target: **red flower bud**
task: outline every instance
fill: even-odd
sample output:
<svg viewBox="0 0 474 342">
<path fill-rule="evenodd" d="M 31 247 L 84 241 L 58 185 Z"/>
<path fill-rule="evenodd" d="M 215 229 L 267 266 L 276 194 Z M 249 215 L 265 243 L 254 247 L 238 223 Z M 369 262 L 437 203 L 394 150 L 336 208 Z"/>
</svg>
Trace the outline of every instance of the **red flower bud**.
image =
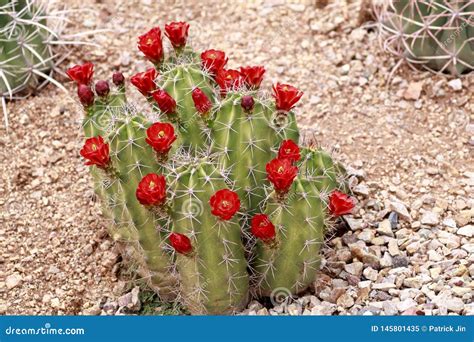
<svg viewBox="0 0 474 342">
<path fill-rule="evenodd" d="M 164 154 L 168 153 L 171 148 L 172 144 L 177 138 L 174 132 L 174 128 L 172 124 L 166 123 L 155 123 L 148 128 L 146 132 L 147 136 L 146 141 L 157 153 Z"/>
<path fill-rule="evenodd" d="M 263 79 L 264 74 L 266 69 L 262 66 L 254 66 L 252 67 L 241 67 L 240 69 L 240 73 L 242 74 L 245 84 L 251 89 L 258 89 Z"/>
<path fill-rule="evenodd" d="M 143 35 L 139 36 L 138 41 L 138 48 L 152 63 L 157 64 L 161 62 L 163 58 L 163 48 L 161 35 L 161 31 L 159 27 L 155 27 Z"/>
<path fill-rule="evenodd" d="M 276 100 L 276 106 L 277 110 L 290 111 L 299 100 L 302 97 L 303 93 L 296 88 L 290 85 L 277 83 L 273 88 L 274 93 L 273 95 Z"/>
<path fill-rule="evenodd" d="M 81 103 L 84 107 L 88 107 L 94 103 L 94 94 L 90 87 L 88 85 L 80 84 L 78 86 L 77 92 Z"/>
<path fill-rule="evenodd" d="M 114 85 L 118 86 L 119 87 L 123 85 L 125 81 L 124 75 L 120 72 L 114 72 L 113 77 L 112 77 Z"/>
<path fill-rule="evenodd" d="M 92 63 L 88 62 L 82 65 L 77 65 L 67 70 L 67 72 L 66 72 L 70 79 L 74 81 L 78 84 L 88 85 L 91 83 L 93 75 L 93 70 L 94 66 Z"/>
<path fill-rule="evenodd" d="M 273 185 L 276 191 L 283 193 L 287 192 L 291 186 L 295 177 L 296 177 L 298 171 L 297 167 L 292 165 L 291 161 L 288 159 L 280 159 L 276 158 L 266 164 L 266 170 L 268 175 L 268 179 Z"/>
<path fill-rule="evenodd" d="M 241 107 L 247 112 L 251 112 L 254 106 L 255 101 L 254 100 L 252 96 L 248 95 L 247 96 L 243 96 L 241 100 Z"/>
<path fill-rule="evenodd" d="M 104 143 L 104 139 L 100 136 L 87 139 L 83 147 L 80 152 L 81 156 L 88 160 L 85 165 L 95 165 L 100 168 L 106 169 L 110 162 L 109 147 L 108 143 Z"/>
<path fill-rule="evenodd" d="M 176 102 L 165 90 L 161 89 L 158 89 L 152 93 L 152 96 L 158 105 L 158 106 L 161 109 L 159 110 L 165 114 L 171 114 L 176 112 Z"/>
<path fill-rule="evenodd" d="M 275 231 L 275 227 L 269 219 L 267 215 L 263 214 L 256 214 L 251 221 L 251 231 L 253 235 L 262 240 L 266 242 L 270 241 L 274 239 L 276 234 Z"/>
<path fill-rule="evenodd" d="M 106 97 L 109 93 L 110 90 L 108 82 L 101 80 L 103 81 L 98 81 L 95 86 L 96 94 L 102 97 Z"/>
<path fill-rule="evenodd" d="M 192 94 L 192 98 L 194 102 L 197 111 L 202 115 L 207 114 L 212 107 L 212 103 L 211 102 L 207 96 L 200 88 L 197 87 L 193 89 Z"/>
<path fill-rule="evenodd" d="M 178 48 L 183 47 L 186 45 L 187 38 L 188 36 L 189 24 L 184 22 L 172 22 L 165 25 L 165 35 L 167 36 L 174 48 Z"/>
<path fill-rule="evenodd" d="M 339 191 L 335 190 L 331 194 L 329 198 L 329 210 L 332 216 L 339 216 L 347 214 L 351 212 L 355 205 L 354 200 L 349 196 Z"/>
<path fill-rule="evenodd" d="M 243 80 L 242 76 L 239 71 L 230 69 L 226 70 L 227 69 L 219 69 L 216 79 L 216 82 L 219 86 L 221 90 L 221 95 L 224 97 L 228 90 L 235 89 L 243 85 Z"/>
<path fill-rule="evenodd" d="M 148 68 L 145 72 L 139 73 L 131 77 L 131 83 L 145 96 L 149 96 L 151 92 L 153 92 L 157 88 L 155 83 L 155 79 L 157 75 L 155 68 Z"/>
<path fill-rule="evenodd" d="M 201 59 L 202 67 L 207 70 L 213 75 L 217 75 L 218 71 L 224 67 L 228 60 L 225 55 L 225 52 L 217 50 L 211 49 L 201 53 Z"/>
<path fill-rule="evenodd" d="M 166 184 L 165 177 L 161 175 L 150 173 L 143 177 L 139 183 L 136 192 L 136 196 L 138 200 L 142 205 L 153 206 L 157 205 L 161 205 L 165 202 L 166 198 Z"/>
<path fill-rule="evenodd" d="M 219 217 L 223 220 L 227 220 L 231 219 L 240 208 L 240 200 L 237 193 L 227 189 L 223 189 L 217 191 L 210 199 L 211 213 L 214 215 Z"/>
<path fill-rule="evenodd" d="M 186 236 L 182 234 L 176 233 L 171 233 L 170 236 L 170 241 L 171 245 L 176 251 L 177 252 L 183 254 L 189 254 L 192 250 L 192 245 L 190 239 Z"/>
<path fill-rule="evenodd" d="M 281 159 L 288 159 L 292 162 L 296 162 L 299 161 L 300 157 L 300 150 L 298 146 L 294 141 L 290 140 L 284 140 L 281 144 L 280 149 L 279 147 L 278 158 Z"/>
</svg>

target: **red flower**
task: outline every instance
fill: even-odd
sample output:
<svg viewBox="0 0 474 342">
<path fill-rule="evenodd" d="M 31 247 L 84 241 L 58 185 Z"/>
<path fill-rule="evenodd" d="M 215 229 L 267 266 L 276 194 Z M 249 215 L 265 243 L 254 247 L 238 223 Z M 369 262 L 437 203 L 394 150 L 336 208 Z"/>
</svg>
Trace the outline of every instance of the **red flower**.
<svg viewBox="0 0 474 342">
<path fill-rule="evenodd" d="M 176 251 L 177 252 L 183 254 L 187 254 L 191 252 L 192 250 L 192 245 L 190 239 L 186 236 L 182 234 L 176 233 L 171 233 L 170 236 L 170 241 L 171 245 Z"/>
<path fill-rule="evenodd" d="M 275 231 L 275 227 L 269 219 L 267 215 L 263 214 L 256 214 L 251 221 L 251 231 L 253 235 L 260 239 L 264 241 L 269 241 L 274 239 L 276 234 Z"/>
<path fill-rule="evenodd" d="M 266 165 L 266 169 L 268 176 L 269 181 L 273 184 L 276 191 L 279 192 L 287 192 L 292 184 L 294 179 L 297 175 L 298 169 L 297 167 L 292 165 L 291 161 L 288 159 L 281 159 L 275 158 Z"/>
<path fill-rule="evenodd" d="M 158 106 L 163 113 L 167 114 L 171 114 L 176 112 L 176 102 L 165 90 L 161 89 L 157 89 L 156 91 L 152 93 L 153 99 L 157 102 Z"/>
<path fill-rule="evenodd" d="M 354 201 L 351 197 L 346 194 L 336 190 L 331 193 L 329 200 L 329 210 L 332 216 L 339 216 L 349 214 L 355 206 Z"/>
<path fill-rule="evenodd" d="M 184 22 L 172 22 L 165 25 L 165 33 L 172 45 L 176 48 L 183 47 L 186 45 L 186 41 L 188 36 L 189 24 Z"/>
<path fill-rule="evenodd" d="M 254 66 L 252 67 L 242 67 L 240 68 L 240 72 L 242 75 L 245 83 L 249 88 L 254 89 L 258 89 L 263 79 L 264 74 L 266 69 L 262 66 Z"/>
<path fill-rule="evenodd" d="M 281 144 L 280 149 L 279 147 L 278 158 L 281 159 L 288 159 L 292 162 L 296 162 L 299 161 L 300 157 L 300 150 L 298 146 L 294 141 L 290 140 L 284 140 Z"/>
<path fill-rule="evenodd" d="M 161 175 L 150 173 L 143 177 L 139 183 L 136 192 L 136 196 L 139 202 L 143 205 L 160 205 L 164 203 L 166 199 L 166 184 L 165 177 Z"/>
<path fill-rule="evenodd" d="M 163 48 L 161 35 L 161 31 L 159 27 L 155 27 L 143 35 L 139 36 L 138 41 L 138 47 L 140 51 L 144 53 L 148 60 L 155 64 L 160 63 L 163 58 Z"/>
<path fill-rule="evenodd" d="M 240 200 L 237 193 L 227 189 L 223 189 L 217 191 L 210 199 L 211 213 L 214 215 L 219 217 L 223 220 L 227 220 L 231 219 L 240 208 Z"/>
<path fill-rule="evenodd" d="M 80 152 L 81 156 L 87 159 L 86 165 L 96 165 L 97 167 L 105 169 L 108 165 L 110 161 L 109 149 L 109 145 L 105 142 L 101 136 L 98 136 L 87 139 L 83 147 Z"/>
<path fill-rule="evenodd" d="M 84 107 L 88 107 L 94 103 L 94 94 L 92 90 L 88 85 L 80 84 L 78 86 L 77 92 L 81 103 Z"/>
<path fill-rule="evenodd" d="M 208 113 L 211 108 L 212 108 L 212 104 L 208 97 L 207 96 L 200 88 L 197 87 L 193 89 L 192 94 L 192 98 L 194 102 L 196 109 L 199 113 L 204 114 Z"/>
<path fill-rule="evenodd" d="M 157 77 L 157 73 L 155 69 L 156 68 L 150 68 L 145 71 L 146 72 L 139 73 L 131 77 L 131 83 L 145 96 L 147 96 L 156 89 L 155 78 Z"/>
<path fill-rule="evenodd" d="M 276 100 L 276 106 L 277 110 L 290 111 L 299 100 L 302 97 L 303 93 L 296 88 L 290 85 L 278 83 L 272 87 L 274 92 L 273 96 Z"/>
<path fill-rule="evenodd" d="M 221 95 L 224 96 L 228 90 L 234 89 L 239 87 L 243 84 L 243 80 L 242 76 L 239 71 L 231 69 L 225 70 L 227 69 L 220 69 L 217 74 L 216 81 L 219 86 L 221 90 Z"/>
<path fill-rule="evenodd" d="M 211 49 L 201 53 L 201 59 L 202 67 L 207 70 L 213 75 L 217 75 L 218 71 L 224 67 L 228 60 L 225 55 L 225 52 L 217 50 Z"/>
<path fill-rule="evenodd" d="M 177 138 L 174 132 L 174 128 L 172 124 L 166 123 L 155 123 L 147 129 L 146 133 L 147 135 L 146 142 L 153 147 L 154 150 L 159 153 L 164 154 L 168 153 L 173 143 Z"/>
<path fill-rule="evenodd" d="M 91 83 L 93 75 L 93 70 L 94 66 L 92 63 L 88 62 L 82 65 L 77 65 L 67 70 L 67 74 L 71 80 L 75 81 L 77 84 L 81 84 L 88 85 Z"/>
</svg>

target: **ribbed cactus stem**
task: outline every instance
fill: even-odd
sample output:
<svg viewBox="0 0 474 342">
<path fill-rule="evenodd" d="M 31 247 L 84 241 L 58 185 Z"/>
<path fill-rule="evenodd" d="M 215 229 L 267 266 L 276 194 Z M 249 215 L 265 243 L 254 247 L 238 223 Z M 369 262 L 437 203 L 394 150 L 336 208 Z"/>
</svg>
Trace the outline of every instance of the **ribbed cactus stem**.
<svg viewBox="0 0 474 342">
<path fill-rule="evenodd" d="M 244 248 L 241 241 L 241 231 L 237 218 L 226 221 L 222 220 L 211 214 L 211 209 L 209 203 L 210 197 L 218 190 L 227 188 L 224 179 L 212 165 L 204 160 L 201 164 L 191 165 L 179 171 L 174 189 L 175 194 L 173 202 L 172 220 L 173 224 L 173 232 L 183 234 L 190 238 L 194 251 L 188 255 L 177 254 L 177 267 L 181 282 L 181 292 L 185 303 L 191 313 L 228 314 L 240 310 L 246 305 L 248 298 L 248 277 L 246 269 L 247 265 L 244 254 Z"/>
<path fill-rule="evenodd" d="M 323 242 L 326 212 L 324 204 L 317 189 L 312 182 L 298 178 L 294 182 L 284 201 L 275 200 L 276 194 L 272 194 L 266 208 L 265 213 L 276 228 L 276 236 L 273 242 L 258 241 L 255 262 L 256 277 L 258 286 L 257 293 L 269 297 L 274 289 L 283 288 L 289 293 L 296 294 L 304 290 L 314 281 L 316 272 L 319 268 L 320 257 L 319 253 Z"/>
</svg>

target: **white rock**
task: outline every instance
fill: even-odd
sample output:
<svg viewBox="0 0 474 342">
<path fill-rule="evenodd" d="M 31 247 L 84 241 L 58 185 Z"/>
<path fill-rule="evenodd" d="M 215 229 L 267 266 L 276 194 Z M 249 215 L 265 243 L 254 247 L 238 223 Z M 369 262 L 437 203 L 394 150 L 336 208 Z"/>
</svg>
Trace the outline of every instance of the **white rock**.
<svg viewBox="0 0 474 342">
<path fill-rule="evenodd" d="M 457 230 L 457 234 L 460 235 L 468 237 L 473 237 L 474 235 L 474 225 L 468 225 L 463 227 L 462 227 Z"/>
<path fill-rule="evenodd" d="M 379 234 L 388 236 L 393 237 L 394 235 L 394 233 L 393 233 L 390 221 L 387 219 L 386 219 L 379 223 L 377 230 L 376 228 L 376 230 Z"/>
<path fill-rule="evenodd" d="M 443 256 L 438 253 L 434 250 L 429 250 L 427 253 L 430 261 L 434 261 L 437 262 L 443 260 Z"/>
<path fill-rule="evenodd" d="M 377 283 L 372 285 L 372 289 L 379 290 L 387 290 L 391 289 L 396 288 L 396 285 L 394 283 L 390 283 L 386 282 L 388 283 Z"/>
<path fill-rule="evenodd" d="M 61 304 L 60 303 L 60 302 L 59 298 L 55 297 L 56 298 L 52 298 L 50 304 L 51 302 L 51 307 L 55 308 L 59 308 Z"/>
<path fill-rule="evenodd" d="M 396 201 L 392 201 L 391 203 L 390 201 L 390 206 L 391 210 L 397 212 L 397 215 L 398 213 L 400 217 L 410 222 L 411 222 L 412 219 L 406 207 L 403 203 Z"/>
<path fill-rule="evenodd" d="M 398 314 L 398 310 L 396 305 L 393 302 L 389 301 L 385 301 L 383 304 L 383 309 L 385 314 L 388 315 L 394 315 Z"/>
<path fill-rule="evenodd" d="M 336 306 L 337 305 L 326 302 L 324 302 L 320 305 L 317 305 L 311 309 L 311 315 L 330 315 L 336 311 Z"/>
<path fill-rule="evenodd" d="M 345 271 L 351 274 L 358 276 L 360 276 L 362 272 L 363 267 L 363 263 L 361 262 L 353 262 L 355 263 L 348 264 L 344 266 Z"/>
<path fill-rule="evenodd" d="M 460 237 L 448 232 L 444 231 L 440 231 L 438 234 L 438 240 L 449 248 L 454 249 L 459 247 L 460 245 L 461 239 Z"/>
<path fill-rule="evenodd" d="M 375 236 L 374 231 L 370 229 L 364 229 L 363 231 L 358 234 L 358 238 L 363 241 L 366 242 L 370 242 Z"/>
<path fill-rule="evenodd" d="M 8 289 L 12 289 L 17 286 L 22 282 L 22 278 L 19 273 L 14 273 L 6 277 L 5 284 L 7 288 Z"/>
<path fill-rule="evenodd" d="M 474 243 L 467 243 L 469 244 L 465 244 L 461 247 L 469 253 L 473 254 L 474 252 Z"/>
<path fill-rule="evenodd" d="M 459 79 L 454 79 L 448 82 L 448 84 L 454 91 L 458 91 L 462 90 L 463 87 L 461 79 L 457 78 Z"/>
<path fill-rule="evenodd" d="M 337 305 L 341 306 L 345 308 L 349 308 L 353 306 L 354 304 L 354 299 L 348 294 L 346 293 L 342 295 L 337 299 Z"/>
<path fill-rule="evenodd" d="M 406 246 L 406 251 L 411 254 L 413 254 L 420 250 L 420 243 L 417 241 L 415 241 Z"/>
<path fill-rule="evenodd" d="M 364 277 L 369 280 L 376 281 L 378 276 L 378 272 L 372 268 L 371 267 L 367 267 L 363 272 Z"/>
<path fill-rule="evenodd" d="M 388 249 L 389 253 L 393 256 L 399 255 L 400 253 L 398 245 L 398 243 L 397 239 L 390 239 L 388 242 Z"/>
<path fill-rule="evenodd" d="M 412 278 L 408 278 L 404 279 L 403 284 L 405 286 L 411 288 L 417 288 L 417 289 L 421 288 L 422 284 L 422 280 L 418 277 L 410 277 Z"/>
<path fill-rule="evenodd" d="M 459 298 L 451 298 L 446 301 L 445 304 L 448 310 L 458 313 L 462 311 L 464 308 L 464 302 Z"/>
<path fill-rule="evenodd" d="M 437 213 L 430 211 L 428 211 L 424 213 L 421 219 L 421 224 L 433 226 L 439 224 L 439 216 Z"/>
<path fill-rule="evenodd" d="M 413 308 L 417 306 L 417 302 L 410 298 L 397 303 L 397 309 L 402 312 L 407 310 L 411 308 Z"/>
</svg>

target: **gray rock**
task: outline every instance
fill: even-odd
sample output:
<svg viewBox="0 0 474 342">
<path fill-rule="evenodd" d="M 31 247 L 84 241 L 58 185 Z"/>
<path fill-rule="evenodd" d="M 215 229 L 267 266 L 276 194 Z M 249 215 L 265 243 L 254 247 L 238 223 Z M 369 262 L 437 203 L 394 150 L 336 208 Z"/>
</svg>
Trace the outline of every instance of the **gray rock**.
<svg viewBox="0 0 474 342">
<path fill-rule="evenodd" d="M 347 223 L 349 225 L 350 229 L 354 231 L 363 229 L 363 223 L 362 219 L 355 219 L 351 217 L 347 217 L 347 216 L 343 218 Z"/>
<path fill-rule="evenodd" d="M 375 237 L 374 232 L 373 230 L 369 229 L 364 229 L 363 231 L 358 234 L 358 238 L 363 241 L 365 242 L 369 242 Z"/>
<path fill-rule="evenodd" d="M 398 215 L 395 211 L 391 211 L 393 212 L 390 212 L 388 219 L 390 221 L 392 230 L 393 229 L 396 229 L 398 224 Z"/>
<path fill-rule="evenodd" d="M 408 259 L 406 257 L 402 256 L 394 256 L 392 259 L 392 261 L 393 267 L 397 268 L 400 267 L 407 267 L 409 263 Z"/>
</svg>

